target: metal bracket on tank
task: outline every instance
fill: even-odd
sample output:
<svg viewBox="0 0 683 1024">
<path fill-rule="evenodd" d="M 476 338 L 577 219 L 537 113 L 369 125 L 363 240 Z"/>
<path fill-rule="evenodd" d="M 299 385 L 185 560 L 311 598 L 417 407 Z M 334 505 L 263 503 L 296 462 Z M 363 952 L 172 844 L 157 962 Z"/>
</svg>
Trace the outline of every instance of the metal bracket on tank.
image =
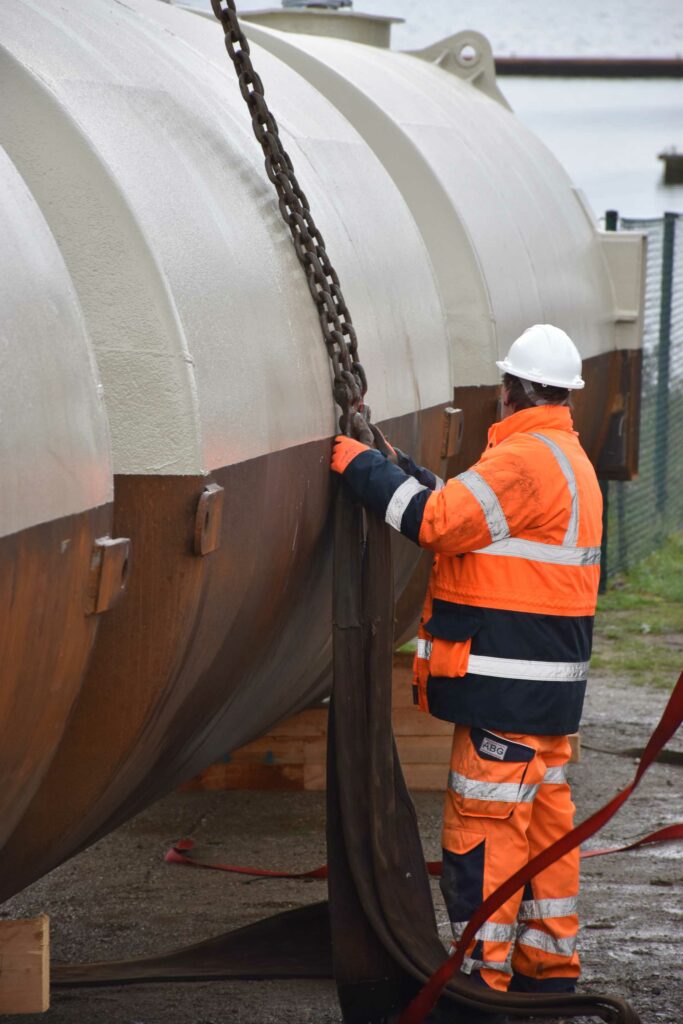
<svg viewBox="0 0 683 1024">
<path fill-rule="evenodd" d="M 441 459 L 447 459 L 452 457 L 460 452 L 464 433 L 464 413 L 462 409 L 449 407 L 444 410 L 441 452 Z"/>
<path fill-rule="evenodd" d="M 220 545 L 224 489 L 215 482 L 205 487 L 199 499 L 195 518 L 194 541 L 194 553 L 199 556 L 203 556 L 217 550 Z"/>
<path fill-rule="evenodd" d="M 96 540 L 91 554 L 90 569 L 86 607 L 86 614 L 99 614 L 109 610 L 118 602 L 126 587 L 130 569 L 131 541 L 126 538 L 116 538 L 104 537 Z"/>
<path fill-rule="evenodd" d="M 494 58 L 489 41 L 484 35 L 472 30 L 465 30 L 443 39 L 421 50 L 403 51 L 436 65 L 466 81 L 506 108 L 511 108 L 497 84 Z"/>
</svg>

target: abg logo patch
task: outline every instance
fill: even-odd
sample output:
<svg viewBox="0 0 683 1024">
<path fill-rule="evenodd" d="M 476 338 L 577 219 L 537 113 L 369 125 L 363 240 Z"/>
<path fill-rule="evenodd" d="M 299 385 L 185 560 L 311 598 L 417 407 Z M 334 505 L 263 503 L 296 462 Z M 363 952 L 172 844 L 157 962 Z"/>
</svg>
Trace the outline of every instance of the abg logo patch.
<svg viewBox="0 0 683 1024">
<path fill-rule="evenodd" d="M 503 760 L 508 749 L 508 745 L 494 741 L 491 737 L 485 737 L 480 744 L 480 752 L 501 760 Z"/>
</svg>

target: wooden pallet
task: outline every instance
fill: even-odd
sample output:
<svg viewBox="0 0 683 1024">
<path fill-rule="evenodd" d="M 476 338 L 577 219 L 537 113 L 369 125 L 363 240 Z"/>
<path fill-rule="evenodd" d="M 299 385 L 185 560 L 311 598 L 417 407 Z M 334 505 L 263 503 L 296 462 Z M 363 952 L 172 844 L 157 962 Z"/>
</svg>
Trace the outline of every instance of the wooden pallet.
<svg viewBox="0 0 683 1024">
<path fill-rule="evenodd" d="M 279 723 L 264 736 L 238 749 L 219 763 L 211 765 L 183 787 L 187 790 L 255 789 L 325 790 L 326 781 L 327 705 L 306 710 Z M 448 769 L 453 727 L 419 711 L 413 705 L 411 679 L 412 656 L 398 654 L 395 659 L 393 685 L 393 727 L 404 772 L 409 787 L 415 790 L 444 790 Z"/>
<path fill-rule="evenodd" d="M 0 920 L 0 1015 L 39 1013 L 49 1010 L 49 983 L 50 975 L 49 952 L 49 919 L 46 914 L 37 918 L 20 920 Z"/>
<path fill-rule="evenodd" d="M 221 762 L 211 765 L 184 786 L 184 790 L 264 789 L 303 790 L 324 790 L 326 783 L 326 742 L 328 711 L 326 705 L 306 710 L 279 723 L 264 736 L 238 749 Z M 392 715 L 393 728 L 407 786 L 414 791 L 444 791 L 446 784 L 450 757 L 453 726 L 421 712 L 413 705 L 411 680 L 412 670 L 412 655 L 396 654 L 394 661 Z M 578 754 L 578 734 L 575 746 Z"/>
</svg>

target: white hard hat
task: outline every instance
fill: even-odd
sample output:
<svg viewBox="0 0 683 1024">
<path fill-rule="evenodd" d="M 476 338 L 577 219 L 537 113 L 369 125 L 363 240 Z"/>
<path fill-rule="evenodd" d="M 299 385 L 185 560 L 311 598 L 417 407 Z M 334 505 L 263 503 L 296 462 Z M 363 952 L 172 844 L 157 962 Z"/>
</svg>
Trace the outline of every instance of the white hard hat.
<svg viewBox="0 0 683 1024">
<path fill-rule="evenodd" d="M 581 376 L 582 360 L 578 350 L 567 334 L 558 327 L 547 324 L 537 324 L 526 329 L 522 335 L 513 342 L 505 359 L 496 363 L 497 367 L 503 372 L 535 383 L 573 390 L 583 389 L 584 381 Z"/>
</svg>

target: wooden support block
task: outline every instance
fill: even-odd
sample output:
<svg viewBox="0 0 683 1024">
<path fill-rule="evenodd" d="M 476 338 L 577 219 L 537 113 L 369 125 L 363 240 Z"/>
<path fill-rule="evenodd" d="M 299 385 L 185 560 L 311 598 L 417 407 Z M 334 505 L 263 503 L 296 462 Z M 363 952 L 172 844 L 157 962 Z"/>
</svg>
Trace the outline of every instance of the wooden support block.
<svg viewBox="0 0 683 1024">
<path fill-rule="evenodd" d="M 0 920 L 0 1014 L 18 1014 L 41 1013 L 49 1010 L 49 982 L 50 978 L 49 949 L 49 919 L 46 914 L 34 919 Z"/>
<path fill-rule="evenodd" d="M 397 736 L 396 743 L 401 763 L 404 769 L 409 765 L 438 765 L 442 767 L 443 772 L 447 772 L 449 766 L 452 744 L 452 734 L 446 735 L 415 735 Z"/>
<path fill-rule="evenodd" d="M 279 765 L 263 763 L 218 763 L 210 766 L 182 786 L 182 791 L 212 791 L 234 789 L 244 789 L 263 790 L 267 789 L 290 790 L 300 790 L 304 788 L 304 768 L 303 764 Z"/>
<path fill-rule="evenodd" d="M 328 711 L 326 706 L 307 709 L 281 722 L 270 730 L 268 735 L 293 737 L 298 736 L 325 736 L 327 732 Z"/>
<path fill-rule="evenodd" d="M 324 791 L 326 788 L 326 764 L 324 760 L 322 763 L 305 764 L 303 769 L 304 775 L 304 784 L 303 789 L 311 791 Z"/>
<path fill-rule="evenodd" d="M 403 764 L 402 768 L 407 787 L 414 791 L 428 791 L 445 793 L 448 781 L 448 761 L 444 764 Z"/>
<path fill-rule="evenodd" d="M 411 736 L 415 735 L 430 736 L 452 736 L 454 727 L 452 723 L 442 721 L 420 711 L 414 707 L 405 708 L 401 707 L 394 709 L 392 716 L 393 729 L 395 736 Z"/>
<path fill-rule="evenodd" d="M 579 763 L 581 760 L 581 754 L 580 733 L 569 734 L 568 738 L 571 746 L 571 752 L 570 763 Z"/>
</svg>

